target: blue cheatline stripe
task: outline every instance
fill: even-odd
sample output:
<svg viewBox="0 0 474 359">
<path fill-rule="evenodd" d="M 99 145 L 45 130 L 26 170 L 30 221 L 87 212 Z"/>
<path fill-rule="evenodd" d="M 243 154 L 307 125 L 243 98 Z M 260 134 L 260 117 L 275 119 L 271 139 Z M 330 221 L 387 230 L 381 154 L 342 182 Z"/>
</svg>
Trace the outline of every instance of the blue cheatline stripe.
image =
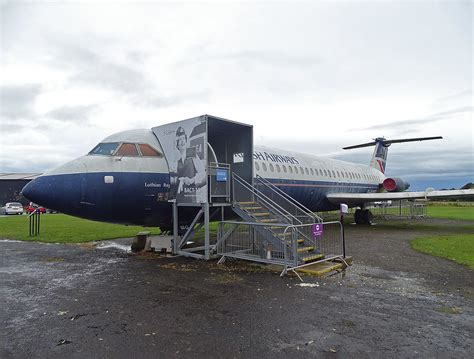
<svg viewBox="0 0 474 359">
<path fill-rule="evenodd" d="M 267 180 L 279 188 L 297 201 L 301 203 L 309 209 L 315 211 L 320 211 L 333 210 L 338 208 L 338 206 L 333 204 L 328 201 L 326 195 L 330 193 L 339 193 L 343 192 L 352 193 L 364 193 L 378 189 L 378 185 L 370 184 L 337 183 L 333 182 L 319 181 L 297 180 L 267 178 Z"/>
<path fill-rule="evenodd" d="M 294 187 L 317 188 L 346 188 L 354 190 L 354 189 L 358 190 L 362 192 L 373 189 L 377 189 L 379 185 L 373 184 L 358 183 L 338 182 L 321 181 L 303 180 L 277 179 L 270 178 L 265 178 L 270 182 L 276 186 L 281 187 Z"/>
</svg>

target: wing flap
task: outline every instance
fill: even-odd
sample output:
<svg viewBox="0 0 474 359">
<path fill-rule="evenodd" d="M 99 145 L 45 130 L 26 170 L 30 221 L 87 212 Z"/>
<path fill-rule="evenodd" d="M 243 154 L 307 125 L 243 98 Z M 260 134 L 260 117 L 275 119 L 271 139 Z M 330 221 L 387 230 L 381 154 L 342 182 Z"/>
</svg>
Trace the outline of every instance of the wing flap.
<svg viewBox="0 0 474 359">
<path fill-rule="evenodd" d="M 432 191 L 408 192 L 398 192 L 368 193 L 332 193 L 327 195 L 327 198 L 331 203 L 336 204 L 344 203 L 350 206 L 360 205 L 365 203 L 392 200 L 409 200 L 422 199 L 461 198 L 474 197 L 474 189 L 467 189 L 465 190 L 454 190 Z"/>
</svg>

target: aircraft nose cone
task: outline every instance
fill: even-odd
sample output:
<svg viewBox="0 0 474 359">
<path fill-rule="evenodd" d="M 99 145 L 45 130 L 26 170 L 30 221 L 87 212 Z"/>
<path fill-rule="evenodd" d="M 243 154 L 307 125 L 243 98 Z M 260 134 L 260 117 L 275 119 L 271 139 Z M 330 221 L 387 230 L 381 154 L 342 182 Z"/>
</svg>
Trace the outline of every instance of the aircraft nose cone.
<svg viewBox="0 0 474 359">
<path fill-rule="evenodd" d="M 81 192 L 82 188 L 80 174 L 64 174 L 62 175 L 44 175 L 35 179 L 26 185 L 22 190 L 22 194 L 30 201 L 49 209 L 65 213 L 74 214 L 78 207 L 81 199 Z"/>
<path fill-rule="evenodd" d="M 50 203 L 52 198 L 51 197 L 50 185 L 47 180 L 43 177 L 38 177 L 27 184 L 21 191 L 24 197 L 28 199 L 29 201 L 33 202 L 42 206 L 47 206 L 47 203 Z"/>
</svg>

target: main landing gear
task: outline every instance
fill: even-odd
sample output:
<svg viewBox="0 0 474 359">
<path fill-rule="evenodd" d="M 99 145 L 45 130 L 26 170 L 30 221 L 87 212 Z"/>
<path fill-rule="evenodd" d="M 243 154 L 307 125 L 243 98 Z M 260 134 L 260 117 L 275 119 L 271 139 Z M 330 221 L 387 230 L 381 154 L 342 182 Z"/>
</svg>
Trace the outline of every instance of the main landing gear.
<svg viewBox="0 0 474 359">
<path fill-rule="evenodd" d="M 366 224 L 368 225 L 372 223 L 373 215 L 371 211 L 367 209 L 357 209 L 354 214 L 354 219 L 356 224 Z"/>
</svg>

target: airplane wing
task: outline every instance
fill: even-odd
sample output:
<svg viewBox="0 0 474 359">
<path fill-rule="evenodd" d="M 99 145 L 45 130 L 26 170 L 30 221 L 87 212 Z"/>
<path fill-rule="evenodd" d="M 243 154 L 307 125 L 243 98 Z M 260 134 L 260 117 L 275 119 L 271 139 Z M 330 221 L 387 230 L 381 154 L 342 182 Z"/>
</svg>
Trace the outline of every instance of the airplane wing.
<svg viewBox="0 0 474 359">
<path fill-rule="evenodd" d="M 336 204 L 344 203 L 350 206 L 360 205 L 364 203 L 380 201 L 397 200 L 431 199 L 447 199 L 451 198 L 474 197 L 474 189 L 466 189 L 464 190 L 451 190 L 411 192 L 393 192 L 371 193 L 331 193 L 327 195 L 327 198 L 331 203 Z"/>
</svg>

